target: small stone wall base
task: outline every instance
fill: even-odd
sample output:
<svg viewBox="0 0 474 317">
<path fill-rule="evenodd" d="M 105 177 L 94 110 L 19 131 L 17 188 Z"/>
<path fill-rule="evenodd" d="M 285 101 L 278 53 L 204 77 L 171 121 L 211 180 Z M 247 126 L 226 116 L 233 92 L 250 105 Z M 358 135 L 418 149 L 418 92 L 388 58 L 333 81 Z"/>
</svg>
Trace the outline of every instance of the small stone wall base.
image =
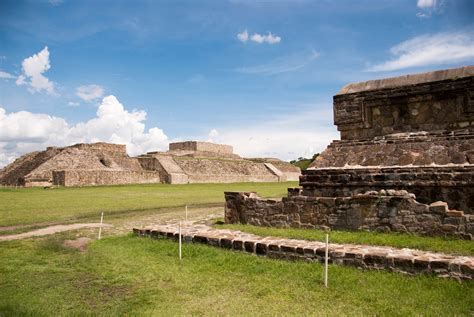
<svg viewBox="0 0 474 317">
<path fill-rule="evenodd" d="M 329 263 L 352 266 L 366 269 L 387 270 L 411 275 L 424 274 L 454 278 L 460 280 L 472 280 L 474 276 L 474 258 L 469 256 L 457 256 L 431 252 L 407 249 L 399 249 L 383 246 L 373 246 L 336 244 L 330 243 L 329 248 Z M 258 236 L 237 231 L 211 228 L 204 225 L 193 224 L 189 226 L 184 224 L 181 229 L 182 242 L 205 244 L 226 249 L 286 260 L 301 260 L 324 263 L 325 243 L 321 242 Z M 169 224 L 148 228 L 133 228 L 133 234 L 157 239 L 161 238 L 179 240 L 178 224 Z"/>
<path fill-rule="evenodd" d="M 472 240 L 474 233 L 474 215 L 465 215 L 462 211 L 450 210 L 445 202 L 436 202 L 429 205 L 417 202 L 414 195 L 402 190 L 385 190 L 380 192 L 374 191 L 348 197 L 317 197 L 298 195 L 284 197 L 281 201 L 260 199 L 255 193 L 243 192 L 225 192 L 225 223 L 241 223 L 259 226 L 305 228 L 351 230 L 365 230 L 381 232 L 401 232 L 435 236 L 452 236 L 464 239 Z"/>
</svg>

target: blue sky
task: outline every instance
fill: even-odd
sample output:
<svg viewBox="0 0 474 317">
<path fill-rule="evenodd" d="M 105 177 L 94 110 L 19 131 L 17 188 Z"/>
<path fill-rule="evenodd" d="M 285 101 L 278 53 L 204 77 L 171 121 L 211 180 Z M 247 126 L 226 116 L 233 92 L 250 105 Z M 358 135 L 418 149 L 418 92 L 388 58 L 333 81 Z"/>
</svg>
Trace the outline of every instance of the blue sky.
<svg viewBox="0 0 474 317">
<path fill-rule="evenodd" d="M 232 144 L 236 152 L 245 156 L 271 156 L 287 160 L 321 151 L 339 135 L 332 123 L 332 96 L 343 86 L 351 82 L 474 64 L 474 0 L 364 0 L 352 1 L 306 0 L 126 1 L 4 1 L 0 3 L 0 166 L 29 151 L 42 149 L 49 145 L 68 145 L 73 143 L 102 141 L 125 143 L 131 155 L 153 150 L 165 150 L 170 141 L 196 139 Z"/>
</svg>

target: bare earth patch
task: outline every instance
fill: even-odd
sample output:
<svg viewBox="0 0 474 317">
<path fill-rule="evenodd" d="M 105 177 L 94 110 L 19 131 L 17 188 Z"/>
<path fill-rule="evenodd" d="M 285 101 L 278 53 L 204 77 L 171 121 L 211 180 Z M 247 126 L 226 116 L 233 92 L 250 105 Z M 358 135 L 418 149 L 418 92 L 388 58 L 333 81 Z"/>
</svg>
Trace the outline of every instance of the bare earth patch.
<svg viewBox="0 0 474 317">
<path fill-rule="evenodd" d="M 89 228 L 99 228 L 101 225 L 100 223 L 75 223 L 77 224 L 63 225 L 56 225 L 27 232 L 19 234 L 12 235 L 0 236 L 0 241 L 7 241 L 23 239 L 32 237 L 49 235 L 61 232 L 80 229 Z M 110 227 L 113 225 L 107 224 L 102 224 L 102 228 L 103 227 Z"/>
<path fill-rule="evenodd" d="M 72 240 L 65 240 L 63 244 L 66 247 L 77 249 L 82 252 L 86 250 L 87 249 L 87 245 L 92 241 L 92 239 L 87 237 L 82 237 Z"/>
</svg>

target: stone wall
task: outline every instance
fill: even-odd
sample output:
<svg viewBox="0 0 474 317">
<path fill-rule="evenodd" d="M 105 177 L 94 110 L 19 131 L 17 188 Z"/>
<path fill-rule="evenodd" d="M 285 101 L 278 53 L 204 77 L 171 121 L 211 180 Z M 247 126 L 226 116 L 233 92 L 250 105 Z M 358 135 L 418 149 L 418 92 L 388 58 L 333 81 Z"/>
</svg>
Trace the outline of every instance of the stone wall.
<svg viewBox="0 0 474 317">
<path fill-rule="evenodd" d="M 443 132 L 429 132 L 407 133 L 378 137 L 371 140 L 362 141 L 350 140 L 334 140 L 318 157 L 309 168 L 353 167 L 362 166 L 372 167 L 377 166 L 409 166 L 413 165 L 417 166 L 430 165 L 450 165 L 454 164 L 459 165 L 474 164 L 474 130 L 462 130 Z"/>
<path fill-rule="evenodd" d="M 161 181 L 160 175 L 158 172 L 148 171 L 118 171 L 96 170 L 62 170 L 53 172 L 53 184 L 61 186 L 84 186 L 107 185 L 155 183 L 160 183 Z"/>
<path fill-rule="evenodd" d="M 27 182 L 25 178 L 26 174 L 27 175 L 56 155 L 61 152 L 61 149 L 53 148 L 49 148 L 45 151 L 28 153 L 19 158 L 9 165 L 0 171 L 0 183 L 4 185 L 19 186 L 26 186 Z M 47 178 L 48 180 L 51 178 Z"/>
<path fill-rule="evenodd" d="M 215 247 L 219 247 L 230 250 L 247 252 L 255 255 L 286 260 L 302 260 L 312 262 L 325 262 L 325 242 L 290 239 L 278 237 L 265 237 L 232 230 L 211 228 L 201 224 L 182 224 L 179 229 L 177 223 L 143 228 L 133 228 L 133 233 L 138 236 L 156 239 L 171 239 L 175 241 L 179 240 L 180 230 L 183 243 L 200 243 Z M 474 279 L 474 257 L 451 255 L 405 248 L 401 249 L 385 246 L 374 246 L 350 244 L 341 244 L 329 243 L 328 248 L 328 262 L 334 264 L 347 265 L 364 269 L 388 270 L 394 272 L 399 272 L 410 275 L 421 274 L 428 274 L 443 277 L 470 280 Z"/>
<path fill-rule="evenodd" d="M 343 197 L 375 190 L 377 191 L 390 189 L 405 190 L 416 195 L 418 201 L 427 204 L 441 200 L 447 202 L 451 208 L 462 210 L 466 213 L 474 214 L 474 164 L 465 166 L 417 166 L 374 168 L 358 168 L 320 169 L 306 170 L 300 178 L 301 194 L 305 196 L 332 197 Z"/>
<path fill-rule="evenodd" d="M 112 153 L 116 155 L 127 155 L 126 149 L 126 145 L 122 144 L 117 144 L 101 142 L 96 142 L 98 143 L 81 143 L 70 146 L 69 148 L 76 148 L 82 150 L 90 150 L 102 152 L 108 152 Z"/>
<path fill-rule="evenodd" d="M 279 177 L 273 173 L 262 163 L 255 163 L 247 160 L 209 159 L 175 157 L 174 160 L 181 169 L 188 177 L 189 183 L 220 183 L 243 182 L 279 182 Z"/>
<path fill-rule="evenodd" d="M 403 81 L 403 77 L 384 80 L 388 83 L 392 81 L 399 84 L 373 85 L 366 83 L 357 84 L 352 89 L 346 87 L 334 97 L 334 121 L 340 131 L 342 140 L 352 140 L 369 139 L 379 136 L 403 132 L 455 130 L 455 129 L 474 128 L 474 66 L 471 66 L 445 72 L 442 76 L 435 72 L 412 76 L 411 80 Z M 417 76 L 422 77 L 424 81 L 418 80 Z"/>
<path fill-rule="evenodd" d="M 169 151 L 192 151 L 209 152 L 227 154 L 233 154 L 233 147 L 229 145 L 225 145 L 212 143 L 208 142 L 190 141 L 184 142 L 169 143 Z"/>
<path fill-rule="evenodd" d="M 316 197 L 291 195 L 280 200 L 267 200 L 261 199 L 254 193 L 225 192 L 225 223 L 241 223 L 262 226 L 327 229 L 327 228 L 343 230 L 366 230 L 384 232 L 404 232 L 437 236 L 453 236 L 471 240 L 474 234 L 474 215 L 466 215 L 461 211 L 449 210 L 446 203 L 438 202 L 428 205 L 417 202 L 414 195 L 404 191 L 389 190 L 381 192 L 375 191 L 349 197 Z"/>
</svg>

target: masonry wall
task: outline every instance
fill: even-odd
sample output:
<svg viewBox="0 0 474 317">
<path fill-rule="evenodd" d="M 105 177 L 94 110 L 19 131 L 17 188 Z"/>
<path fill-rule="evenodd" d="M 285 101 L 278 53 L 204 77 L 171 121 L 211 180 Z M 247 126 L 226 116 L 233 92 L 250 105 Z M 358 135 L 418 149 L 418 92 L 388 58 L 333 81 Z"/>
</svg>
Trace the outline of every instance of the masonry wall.
<svg viewBox="0 0 474 317">
<path fill-rule="evenodd" d="M 362 91 L 354 93 L 340 94 L 334 96 L 334 121 L 340 131 L 342 140 L 350 140 L 370 139 L 375 137 L 394 133 L 424 131 L 451 130 L 474 127 L 474 76 L 468 77 L 401 86 L 391 88 Z"/>
<path fill-rule="evenodd" d="M 303 188 L 301 194 L 305 196 L 332 197 L 343 197 L 375 190 L 377 191 L 390 189 L 405 190 L 416 195 L 418 201 L 427 204 L 440 200 L 448 203 L 451 208 L 461 210 L 469 214 L 474 214 L 474 165 L 466 166 L 413 166 L 401 167 L 367 168 L 316 169 L 304 171 L 300 179 L 300 184 Z"/>
<path fill-rule="evenodd" d="M 161 183 L 161 180 L 159 172 L 145 171 L 108 171 L 100 170 L 96 171 L 92 170 L 65 170 L 61 171 L 53 171 L 53 184 L 67 187 L 72 186 L 116 185 L 125 184 Z"/>
<path fill-rule="evenodd" d="M 193 183 L 219 183 L 242 182 L 278 182 L 280 177 L 273 173 L 261 163 L 255 163 L 251 161 L 243 160 L 209 159 L 187 158 L 177 158 L 173 159 L 176 163 L 188 177 L 188 182 Z"/>
<path fill-rule="evenodd" d="M 248 182 L 278 182 L 279 178 L 274 175 L 269 174 L 267 175 L 192 175 L 188 176 L 188 183 L 225 183 Z"/>
<path fill-rule="evenodd" d="M 213 152 L 214 153 L 233 154 L 233 147 L 228 145 L 216 144 L 207 142 L 189 141 L 184 142 L 169 143 L 169 150 L 171 151 L 175 150 L 190 151 Z"/>
<path fill-rule="evenodd" d="M 466 215 L 461 211 L 449 210 L 447 203 L 437 202 L 430 205 L 420 203 L 415 200 L 414 195 L 403 191 L 390 190 L 383 193 L 375 192 L 349 197 L 325 197 L 293 196 L 285 197 L 281 201 L 260 199 L 255 193 L 226 192 L 225 219 L 226 223 L 240 223 L 261 226 L 327 229 L 326 228 L 345 230 L 366 230 L 382 232 L 405 232 L 436 236 L 452 236 L 471 240 L 474 233 L 474 216 Z"/>
<path fill-rule="evenodd" d="M 309 167 L 318 168 L 365 166 L 371 167 L 378 166 L 407 166 L 414 165 L 418 166 L 429 165 L 474 164 L 474 130 L 455 130 L 457 131 L 444 132 L 405 133 L 393 136 L 387 136 L 381 137 L 368 141 L 359 141 L 353 140 L 333 141 L 318 157 Z"/>
</svg>

